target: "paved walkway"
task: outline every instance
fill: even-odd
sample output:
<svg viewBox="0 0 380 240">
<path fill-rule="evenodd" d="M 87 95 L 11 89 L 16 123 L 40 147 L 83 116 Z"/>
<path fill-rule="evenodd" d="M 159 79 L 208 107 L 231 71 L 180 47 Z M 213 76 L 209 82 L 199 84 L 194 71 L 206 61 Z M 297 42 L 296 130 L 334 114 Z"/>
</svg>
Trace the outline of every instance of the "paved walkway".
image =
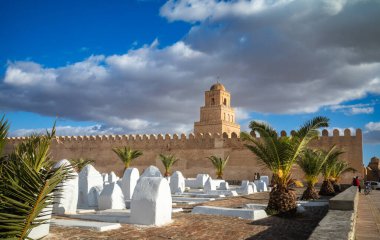
<svg viewBox="0 0 380 240">
<path fill-rule="evenodd" d="M 374 190 L 368 195 L 364 195 L 362 192 L 359 196 L 358 212 L 357 216 L 356 231 L 356 240 L 371 240 L 380 239 L 380 190 Z"/>
</svg>

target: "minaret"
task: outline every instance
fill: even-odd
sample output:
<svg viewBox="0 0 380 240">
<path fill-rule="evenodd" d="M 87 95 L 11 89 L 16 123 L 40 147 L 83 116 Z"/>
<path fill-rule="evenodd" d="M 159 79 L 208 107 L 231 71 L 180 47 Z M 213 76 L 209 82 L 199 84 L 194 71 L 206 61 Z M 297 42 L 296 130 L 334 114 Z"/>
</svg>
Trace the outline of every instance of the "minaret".
<svg viewBox="0 0 380 240">
<path fill-rule="evenodd" d="M 194 123 L 194 133 L 212 133 L 210 134 L 218 133 L 225 136 L 228 135 L 230 138 L 233 133 L 240 137 L 240 125 L 236 124 L 234 109 L 230 105 L 230 93 L 226 91 L 225 87 L 221 83 L 217 83 L 211 86 L 210 90 L 205 92 L 205 106 L 201 107 L 200 112 L 200 121 Z"/>
</svg>

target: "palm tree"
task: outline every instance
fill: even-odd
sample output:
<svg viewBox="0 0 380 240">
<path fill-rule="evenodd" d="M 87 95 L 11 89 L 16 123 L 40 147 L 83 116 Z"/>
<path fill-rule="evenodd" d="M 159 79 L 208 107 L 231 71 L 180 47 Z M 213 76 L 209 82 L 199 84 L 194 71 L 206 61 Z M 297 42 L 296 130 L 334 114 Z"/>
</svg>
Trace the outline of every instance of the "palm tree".
<svg viewBox="0 0 380 240">
<path fill-rule="evenodd" d="M 318 177 L 321 173 L 324 165 L 327 159 L 325 153 L 324 155 L 322 151 L 318 150 L 307 149 L 302 157 L 298 160 L 298 164 L 303 171 L 305 175 L 305 179 L 307 183 L 307 187 L 303 194 L 301 198 L 303 200 L 312 200 L 320 198 L 314 186 L 318 181 Z"/>
<path fill-rule="evenodd" d="M 343 152 L 339 150 L 334 146 L 332 146 L 329 151 L 323 151 L 323 153 L 326 157 L 326 160 L 324 165 L 322 169 L 322 174 L 324 179 L 320 189 L 319 194 L 323 196 L 331 196 L 335 195 L 335 191 L 333 186 L 332 179 L 331 181 L 333 170 L 335 165 L 338 160 L 338 158 Z"/>
<path fill-rule="evenodd" d="M 71 162 L 72 166 L 76 166 L 76 171 L 79 173 L 86 165 L 91 164 L 95 162 L 94 160 L 87 159 L 80 157 L 82 158 L 76 158 L 70 159 L 70 164 Z"/>
<path fill-rule="evenodd" d="M 221 157 L 213 156 L 215 155 L 206 158 L 210 159 L 212 163 L 215 168 L 217 177 L 217 179 L 223 179 L 223 175 L 224 169 L 229 159 L 229 156 L 228 156 L 223 159 Z"/>
<path fill-rule="evenodd" d="M 321 127 L 328 127 L 328 123 L 329 119 L 325 117 L 316 117 L 307 122 L 296 131 L 293 132 L 291 136 L 278 137 L 277 132 L 268 124 L 256 121 L 252 121 L 249 126 L 252 130 L 260 134 L 260 138 L 256 139 L 247 133 L 242 133 L 241 137 L 248 142 L 245 146 L 255 154 L 259 162 L 270 169 L 273 173 L 273 177 L 272 181 L 274 185 L 270 194 L 269 202 L 267 208 L 267 212 L 277 212 L 281 214 L 292 214 L 296 212 L 296 196 L 294 191 L 290 186 L 299 183 L 292 178 L 291 173 L 292 166 L 293 166 L 306 149 L 309 142 L 319 136 L 319 131 L 317 130 Z"/>
<path fill-rule="evenodd" d="M 6 156 L 3 155 L 3 151 L 6 144 L 6 140 L 9 128 L 10 127 L 8 121 L 6 120 L 4 115 L 3 115 L 0 121 L 0 178 L 1 180 L 2 172 L 2 166 L 6 159 Z"/>
<path fill-rule="evenodd" d="M 180 159 L 176 159 L 174 155 L 167 155 L 159 154 L 159 156 L 165 168 L 164 178 L 165 177 L 169 177 L 171 173 L 170 174 L 171 167 L 172 167 L 174 163 L 175 163 Z"/>
<path fill-rule="evenodd" d="M 46 216 L 50 215 L 54 197 L 58 195 L 62 189 L 61 181 L 71 178 L 70 166 L 61 166 L 57 168 L 54 167 L 54 163 L 50 157 L 50 145 L 55 133 L 55 128 L 54 126 L 52 132 L 45 135 L 33 135 L 23 142 L 16 146 L 15 150 L 2 161 L 2 168 L 0 194 L 0 238 L 21 239 L 27 238 L 32 229 L 42 224 L 46 224 Z M 2 119 L 0 122 L 0 129 L 7 129 L 6 122 Z M 5 141 L 6 131 L 2 131 L 0 139 L 1 144 Z"/>
<path fill-rule="evenodd" d="M 133 150 L 129 147 L 121 147 L 119 148 L 114 148 L 112 149 L 117 155 L 124 164 L 125 167 L 124 170 L 128 168 L 129 168 L 130 165 L 133 159 L 137 158 L 143 154 L 141 151 L 137 150 Z"/>
<path fill-rule="evenodd" d="M 341 192 L 341 189 L 339 183 L 338 185 L 341 175 L 347 172 L 356 172 L 356 169 L 349 167 L 349 163 L 346 162 L 341 160 L 337 160 L 339 161 L 336 161 L 332 168 L 331 175 L 330 179 L 333 185 L 334 190 L 336 193 Z"/>
</svg>

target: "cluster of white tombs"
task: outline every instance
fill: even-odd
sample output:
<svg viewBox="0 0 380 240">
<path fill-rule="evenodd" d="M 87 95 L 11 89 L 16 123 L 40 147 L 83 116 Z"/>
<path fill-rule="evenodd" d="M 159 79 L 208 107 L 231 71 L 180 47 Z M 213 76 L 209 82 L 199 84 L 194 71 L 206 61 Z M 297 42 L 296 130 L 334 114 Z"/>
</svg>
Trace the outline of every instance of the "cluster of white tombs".
<svg viewBox="0 0 380 240">
<path fill-rule="evenodd" d="M 122 178 L 117 177 L 114 172 L 101 174 L 91 165 L 86 165 L 78 175 L 74 170 L 73 177 L 62 183 L 63 190 L 60 195 L 56 198 L 53 207 L 53 214 L 82 219 L 135 224 L 160 226 L 172 222 L 173 205 L 180 204 L 193 204 L 213 200 L 219 197 L 245 195 L 259 192 L 268 191 L 268 176 L 261 176 L 260 180 L 257 180 L 253 182 L 245 181 L 239 186 L 230 186 L 225 180 L 214 180 L 207 174 L 198 174 L 196 178 L 187 178 L 186 180 L 180 171 L 174 172 L 171 177 L 164 178 L 157 167 L 151 166 L 145 169 L 140 176 L 138 168 L 130 168 L 126 169 Z M 55 168 L 64 165 L 70 166 L 70 162 L 64 159 L 55 164 Z M 98 214 L 80 214 L 92 211 Z"/>
</svg>

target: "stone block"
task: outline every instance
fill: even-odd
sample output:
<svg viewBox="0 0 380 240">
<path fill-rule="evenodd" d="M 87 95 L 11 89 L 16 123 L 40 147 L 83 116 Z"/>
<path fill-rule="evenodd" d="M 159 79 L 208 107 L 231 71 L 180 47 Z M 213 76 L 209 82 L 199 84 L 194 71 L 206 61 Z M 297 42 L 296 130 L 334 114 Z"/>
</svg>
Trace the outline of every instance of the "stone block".
<svg viewBox="0 0 380 240">
<path fill-rule="evenodd" d="M 205 183 L 204 186 L 204 192 L 207 193 L 211 191 L 216 190 L 216 186 L 211 177 L 209 177 Z"/>
<path fill-rule="evenodd" d="M 111 183 L 116 182 L 119 178 L 120 177 L 116 177 L 118 176 L 112 171 L 108 174 L 108 182 Z"/>
<path fill-rule="evenodd" d="M 359 194 L 358 196 L 358 190 L 356 186 L 352 186 L 347 189 L 329 200 L 329 209 L 334 210 L 342 210 L 346 211 L 351 210 L 355 210 L 357 207 Z"/>
<path fill-rule="evenodd" d="M 136 168 L 129 168 L 125 170 L 121 183 L 121 187 L 124 195 L 125 200 L 129 200 L 132 199 L 132 196 L 136 185 L 140 175 L 138 169 Z"/>
<path fill-rule="evenodd" d="M 179 171 L 175 171 L 172 175 L 169 182 L 171 191 L 172 194 L 181 193 L 183 193 L 185 189 L 185 180 L 181 172 Z"/>
<path fill-rule="evenodd" d="M 265 182 L 267 187 L 270 185 L 269 178 L 268 176 L 260 176 L 260 180 L 261 180 Z"/>
<path fill-rule="evenodd" d="M 258 193 L 259 192 L 264 192 L 268 191 L 266 183 L 262 180 L 255 180 L 254 183 L 256 185 Z"/>
<path fill-rule="evenodd" d="M 229 186 L 228 182 L 222 182 L 220 185 L 219 190 L 229 190 Z"/>
<path fill-rule="evenodd" d="M 98 202 L 98 208 L 99 210 L 112 209 L 125 209 L 125 203 L 124 196 L 121 189 L 117 183 L 113 182 L 105 186 L 99 197 Z"/>
<path fill-rule="evenodd" d="M 78 199 L 78 175 L 71 166 L 70 162 L 66 159 L 64 159 L 57 162 L 54 166 L 54 168 L 58 168 L 62 166 L 70 166 L 70 167 L 72 171 L 72 177 L 64 182 L 60 183 L 60 185 L 62 188 L 62 192 L 58 193 L 54 201 L 55 202 L 53 206 L 53 213 L 61 215 L 66 214 L 75 214 L 77 209 Z"/>
<path fill-rule="evenodd" d="M 144 170 L 140 177 L 140 178 L 147 177 L 161 177 L 162 179 L 162 175 L 159 169 L 155 166 L 151 166 L 153 165 L 150 166 Z"/>
<path fill-rule="evenodd" d="M 168 184 L 167 180 L 161 177 L 141 177 L 136 186 L 135 191 L 132 197 L 131 208 L 131 221 L 135 224 L 149 225 L 153 225 L 160 226 L 171 222 L 172 212 L 172 200 L 169 183 Z"/>
<path fill-rule="evenodd" d="M 78 185 L 79 185 L 78 206 L 80 208 L 84 208 L 89 207 L 89 202 L 90 194 L 90 190 L 94 187 L 102 188 L 103 186 L 103 178 L 101 174 L 90 164 L 87 164 L 82 170 L 79 174 L 79 180 Z"/>
</svg>

